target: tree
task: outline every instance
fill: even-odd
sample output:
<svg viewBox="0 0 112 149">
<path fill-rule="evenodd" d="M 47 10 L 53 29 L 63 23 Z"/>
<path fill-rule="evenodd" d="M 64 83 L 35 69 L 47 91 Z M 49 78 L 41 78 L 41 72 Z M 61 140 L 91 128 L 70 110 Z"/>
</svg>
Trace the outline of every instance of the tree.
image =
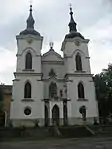
<svg viewBox="0 0 112 149">
<path fill-rule="evenodd" d="M 99 115 L 102 117 L 106 117 L 110 114 L 112 113 L 112 64 L 109 64 L 107 69 L 103 69 L 101 73 L 96 75 L 95 75 L 94 79 L 96 92 L 96 96 L 98 101 L 99 111 Z"/>
</svg>

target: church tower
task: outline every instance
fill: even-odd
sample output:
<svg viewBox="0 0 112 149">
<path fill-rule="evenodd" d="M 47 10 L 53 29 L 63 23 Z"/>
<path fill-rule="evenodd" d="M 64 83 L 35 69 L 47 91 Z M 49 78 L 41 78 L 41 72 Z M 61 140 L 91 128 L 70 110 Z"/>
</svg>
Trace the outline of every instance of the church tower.
<svg viewBox="0 0 112 149">
<path fill-rule="evenodd" d="M 13 89 L 11 107 L 11 117 L 12 123 L 14 127 L 23 126 L 33 126 L 37 120 L 41 125 L 42 123 L 43 114 L 42 111 L 42 104 L 41 100 L 43 99 L 43 84 L 41 80 L 42 75 L 41 66 L 41 53 L 43 38 L 34 28 L 35 21 L 32 14 L 32 5 L 30 5 L 30 11 L 29 16 L 27 20 L 27 25 L 26 29 L 16 36 L 17 42 L 17 62 L 16 71 L 14 74 L 15 78 L 13 81 Z"/>
<path fill-rule="evenodd" d="M 76 22 L 74 21 L 72 9 L 70 6 L 70 15 L 69 30 L 69 34 L 66 35 L 64 41 L 63 41 L 61 50 L 63 51 L 65 67 L 65 76 L 67 84 L 67 99 L 68 97 L 71 101 L 71 113 L 70 124 L 80 124 L 81 120 L 81 115 L 82 117 L 80 110 L 83 106 L 85 109 L 85 113 L 87 118 L 87 122 L 91 123 L 95 122 L 94 121 L 95 116 L 97 119 L 98 115 L 98 110 L 97 103 L 95 95 L 95 89 L 93 80 L 90 68 L 90 59 L 88 51 L 88 44 L 89 40 L 84 38 L 77 30 L 76 26 L 77 26 Z"/>
</svg>

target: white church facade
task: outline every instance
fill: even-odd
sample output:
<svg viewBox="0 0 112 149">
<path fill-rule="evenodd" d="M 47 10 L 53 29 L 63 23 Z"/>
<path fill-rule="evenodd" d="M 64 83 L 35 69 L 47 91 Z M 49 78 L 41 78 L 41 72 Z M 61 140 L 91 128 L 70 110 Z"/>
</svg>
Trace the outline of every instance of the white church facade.
<svg viewBox="0 0 112 149">
<path fill-rule="evenodd" d="M 86 110 L 86 123 L 94 123 L 94 118 L 98 118 L 98 107 L 95 95 L 95 88 L 91 72 L 90 65 L 90 59 L 88 51 L 88 44 L 89 40 L 84 38 L 77 30 L 75 20 L 74 22 L 72 8 L 70 8 L 70 14 L 69 33 L 66 35 L 62 44 L 61 50 L 63 53 L 63 57 L 54 51 L 52 42 L 50 45 L 50 50 L 46 53 L 42 55 L 41 52 L 43 41 L 43 37 L 34 28 L 34 21 L 32 13 L 32 6 L 30 6 L 30 12 L 29 16 L 27 20 L 27 25 L 26 29 L 16 36 L 18 49 L 17 54 L 17 62 L 16 71 L 14 74 L 15 78 L 13 81 L 13 88 L 12 97 L 10 118 L 14 127 L 23 126 L 34 126 L 37 121 L 40 126 L 51 126 L 55 122 L 59 125 L 73 125 L 82 123 L 82 116 L 80 112 L 80 107 L 84 106 Z"/>
</svg>

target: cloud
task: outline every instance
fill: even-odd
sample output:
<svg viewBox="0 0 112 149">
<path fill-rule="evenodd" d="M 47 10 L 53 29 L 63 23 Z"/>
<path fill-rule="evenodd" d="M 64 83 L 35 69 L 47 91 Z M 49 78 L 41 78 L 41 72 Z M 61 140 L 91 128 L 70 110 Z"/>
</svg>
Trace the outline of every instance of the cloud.
<svg viewBox="0 0 112 149">
<path fill-rule="evenodd" d="M 16 65 L 16 58 L 15 54 L 16 56 L 16 51 L 12 51 L 2 48 L 0 48 L 0 65 L 1 63 L 0 70 L 0 83 L 11 83 L 12 85 L 13 73 L 15 71 Z"/>
<path fill-rule="evenodd" d="M 97 73 L 101 72 L 102 68 L 106 68 L 108 63 L 112 61 L 111 57 L 112 53 L 112 26 L 111 28 L 112 20 L 112 0 L 93 0 L 95 1 L 85 0 L 86 1 L 80 0 L 76 1 L 72 0 L 44 0 L 39 1 L 33 0 L 33 12 L 35 20 L 35 26 L 36 30 L 40 32 L 44 37 L 44 41 L 43 46 L 42 53 L 49 50 L 49 42 L 52 41 L 54 42 L 54 47 L 57 52 L 63 54 L 60 52 L 61 44 L 64 39 L 65 34 L 68 33 L 69 11 L 69 3 L 71 2 L 73 6 L 75 20 L 78 24 L 77 28 L 85 37 L 90 39 L 89 48 L 91 59 L 92 73 Z M 10 84 L 12 83 L 13 75 L 16 65 L 16 43 L 15 36 L 26 27 L 26 20 L 28 16 L 29 0 L 18 0 L 20 1 L 12 0 L 5 0 L 1 2 L 0 11 L 0 17 L 2 20 L 0 23 L 0 34 L 1 32 L 0 41 L 0 62 L 2 65 L 0 72 L 0 81 Z M 7 61 L 10 57 L 10 63 Z"/>
<path fill-rule="evenodd" d="M 109 62 L 112 63 L 112 34 L 109 33 L 112 33 L 112 17 L 109 15 L 105 18 L 100 19 L 97 23 L 89 28 L 85 29 L 84 32 L 88 37 L 90 37 L 91 40 L 90 41 L 89 48 L 91 59 L 92 73 L 100 73 L 104 67 L 105 69 L 109 63 Z"/>
</svg>

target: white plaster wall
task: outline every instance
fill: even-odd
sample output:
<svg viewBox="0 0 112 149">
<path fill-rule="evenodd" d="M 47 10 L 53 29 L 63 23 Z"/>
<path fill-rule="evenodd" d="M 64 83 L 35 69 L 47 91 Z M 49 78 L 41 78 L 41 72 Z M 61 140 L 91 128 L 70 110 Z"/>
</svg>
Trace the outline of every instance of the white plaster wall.
<svg viewBox="0 0 112 149">
<path fill-rule="evenodd" d="M 42 56 L 42 61 L 59 61 L 57 62 L 61 61 L 62 63 L 63 59 L 61 56 L 62 55 L 60 55 L 54 51 L 49 51 Z"/>
<path fill-rule="evenodd" d="M 67 85 L 68 92 L 68 96 L 71 100 L 71 111 L 72 111 L 71 113 L 72 117 L 81 117 L 81 114 L 79 112 L 79 107 L 82 107 L 80 106 L 85 105 L 87 108 L 87 117 L 98 117 L 98 111 L 97 102 L 95 98 L 95 94 L 94 83 L 92 82 L 92 78 L 90 77 L 85 77 L 79 76 L 81 77 L 71 77 L 70 79 L 74 81 L 72 82 L 68 82 Z M 88 101 L 78 101 L 78 95 L 77 86 L 80 81 L 83 82 L 84 86 L 85 95 L 85 99 L 88 99 Z"/>
<path fill-rule="evenodd" d="M 12 98 L 13 100 L 11 104 L 11 119 L 31 119 L 44 118 L 43 105 L 42 98 L 43 100 L 43 82 L 39 80 L 41 80 L 41 76 L 38 75 L 41 73 L 41 54 L 42 42 L 43 38 L 41 37 L 31 36 L 27 35 L 29 36 L 17 36 L 17 44 L 18 48 L 17 57 L 17 67 L 15 77 L 16 78 L 13 83 L 13 94 Z M 24 86 L 26 81 L 28 81 L 31 83 L 32 89 L 32 94 L 31 99 L 34 101 L 23 101 L 24 97 Z M 34 70 L 30 72 L 26 72 L 24 71 L 25 67 L 25 56 L 27 52 L 29 52 L 30 51 L 32 55 L 32 70 Z M 30 115 L 26 116 L 24 113 L 25 106 L 26 107 L 30 107 L 32 112 L 31 113 Z M 30 43 L 27 41 L 29 40 L 33 41 Z"/>
<path fill-rule="evenodd" d="M 44 98 L 49 98 L 49 86 L 52 81 L 56 83 L 57 85 L 57 90 L 58 88 L 57 94 L 59 98 L 60 95 L 60 90 L 63 90 L 63 94 L 64 92 L 64 82 L 63 82 L 58 79 L 62 79 L 64 78 L 65 72 L 64 63 L 62 58 L 59 54 L 54 51 L 48 51 L 47 53 L 42 56 L 42 67 L 43 79 L 45 79 L 44 84 Z M 57 76 L 55 77 L 57 78 L 50 78 L 49 73 L 50 72 L 52 68 L 53 68 Z"/>
<path fill-rule="evenodd" d="M 43 63 L 45 64 L 42 64 L 42 68 L 43 78 L 49 78 L 49 73 L 51 70 L 53 68 L 57 76 L 57 78 L 62 78 L 60 79 L 64 78 L 65 72 L 64 65 L 62 64 L 54 64 L 50 63 L 52 64 L 47 63 Z"/>
<path fill-rule="evenodd" d="M 82 40 L 78 39 L 80 42 L 80 46 L 76 46 L 75 43 L 75 42 L 77 39 L 71 39 L 73 40 L 69 40 L 63 44 L 65 44 L 64 48 L 66 49 L 63 49 L 64 55 L 65 58 L 66 56 L 66 60 L 65 65 L 67 66 L 65 66 L 67 74 L 68 73 L 75 73 L 76 69 L 76 65 L 75 58 L 77 53 L 79 52 L 81 56 L 82 60 L 82 67 L 83 71 L 86 71 L 86 73 L 90 74 L 91 72 L 89 59 L 91 58 L 89 58 L 88 47 L 87 42 L 84 40 Z"/>
<path fill-rule="evenodd" d="M 23 39 L 20 35 L 17 39 L 18 52 L 17 53 L 17 63 L 16 72 L 22 72 L 25 68 L 25 57 L 27 53 L 28 52 L 30 51 L 32 55 L 32 69 L 37 73 L 41 73 L 41 56 L 42 40 L 43 40 L 42 37 L 38 38 L 35 38 L 31 36 L 31 37 L 29 36 L 25 36 Z M 27 40 L 29 40 L 30 37 L 30 41 L 31 40 L 33 41 L 29 44 Z"/>
<path fill-rule="evenodd" d="M 27 35 L 23 36 L 20 35 L 16 37 L 17 41 L 17 44 L 18 50 L 17 54 L 21 54 L 20 55 L 24 52 L 26 48 L 31 47 L 34 49 L 37 55 L 40 55 L 41 53 L 40 49 L 42 49 L 42 45 L 43 37 L 38 37 L 31 35 L 29 35 L 25 36 Z M 28 43 L 28 40 L 32 40 L 32 42 L 30 43 Z"/>
<path fill-rule="evenodd" d="M 62 57 L 60 56 L 62 55 L 60 55 L 53 50 L 51 50 L 49 51 L 42 56 L 42 68 L 43 78 L 48 78 L 49 77 L 49 73 L 52 68 L 53 68 L 56 73 L 58 79 L 59 78 L 63 78 L 65 74 L 64 61 Z"/>
<path fill-rule="evenodd" d="M 71 118 L 72 117 L 71 108 L 71 103 L 73 102 L 69 101 L 67 103 L 67 113 L 68 111 L 67 115 L 68 113 L 68 118 Z"/>
<path fill-rule="evenodd" d="M 18 76 L 18 79 L 20 79 L 20 81 L 14 81 L 14 85 L 13 89 L 14 87 L 13 94 L 13 102 L 11 104 L 11 119 L 22 119 L 27 118 L 31 119 L 36 118 L 43 118 L 43 113 L 42 109 L 43 103 L 42 104 L 43 94 L 43 83 L 41 81 L 37 81 L 40 80 L 40 77 L 36 76 L 29 76 L 25 75 L 27 76 Z M 22 101 L 23 98 L 24 100 L 24 85 L 27 80 L 31 83 L 32 89 L 32 97 L 31 99 L 35 100 L 33 101 Z M 28 116 L 27 117 L 24 113 L 24 109 L 26 106 L 31 107 L 32 111 L 32 114 Z"/>
<path fill-rule="evenodd" d="M 41 73 L 41 56 L 36 56 L 34 52 L 30 49 L 28 49 L 21 55 L 23 56 L 18 56 L 17 61 L 17 67 L 16 72 L 25 72 L 25 58 L 28 51 L 29 53 L 29 50 L 32 55 L 32 70 L 36 73 Z"/>
<path fill-rule="evenodd" d="M 72 39 L 65 39 L 62 45 L 62 50 L 64 54 L 65 72 L 66 73 L 71 74 L 73 75 L 68 75 L 67 90 L 67 98 L 71 99 L 71 109 L 69 113 L 71 112 L 71 115 L 68 117 L 75 118 L 80 118 L 81 116 L 81 114 L 79 112 L 79 108 L 83 105 L 85 105 L 87 108 L 87 117 L 98 117 L 98 110 L 97 103 L 95 95 L 95 89 L 94 84 L 92 78 L 93 77 L 88 74 L 91 74 L 89 57 L 88 48 L 88 42 L 89 40 L 84 39 L 84 40 L 80 38 L 76 38 Z M 78 93 L 77 86 L 80 81 L 83 82 L 85 90 L 85 99 L 89 100 L 87 101 L 78 101 Z M 76 69 L 76 64 L 75 59 L 76 55 L 79 51 L 80 54 L 82 59 L 82 66 L 83 72 L 77 72 Z M 77 39 L 80 43 L 80 45 L 78 46 L 76 45 L 76 41 Z"/>
<path fill-rule="evenodd" d="M 64 42 L 65 45 L 63 50 L 64 54 L 68 55 L 66 56 L 71 56 L 74 52 L 76 50 L 81 49 L 79 50 L 83 51 L 84 55 L 88 57 L 89 57 L 88 48 L 88 43 L 85 38 L 84 40 L 79 38 L 74 38 L 72 39 L 67 39 L 65 42 L 64 40 L 65 44 Z M 76 46 L 75 42 L 77 42 L 75 41 L 79 40 L 80 44 L 79 46 Z"/>
<path fill-rule="evenodd" d="M 75 61 L 77 53 L 80 53 L 81 58 L 82 62 L 82 70 L 86 73 L 90 74 L 91 73 L 90 70 L 89 59 L 85 57 L 85 56 L 80 50 L 76 50 L 73 54 L 72 57 L 68 57 L 67 59 L 67 63 L 66 72 L 69 73 L 77 73 L 76 70 L 76 59 Z"/>
<path fill-rule="evenodd" d="M 56 80 L 56 79 L 51 78 L 50 80 L 46 81 L 43 82 L 44 86 L 43 89 L 44 87 L 43 91 L 44 93 L 44 98 L 47 99 L 49 99 L 49 87 L 51 82 L 55 82 L 57 86 L 57 96 L 60 97 L 60 90 L 63 90 L 63 97 L 65 97 L 65 86 L 64 88 L 65 82 L 61 82 Z"/>
</svg>

